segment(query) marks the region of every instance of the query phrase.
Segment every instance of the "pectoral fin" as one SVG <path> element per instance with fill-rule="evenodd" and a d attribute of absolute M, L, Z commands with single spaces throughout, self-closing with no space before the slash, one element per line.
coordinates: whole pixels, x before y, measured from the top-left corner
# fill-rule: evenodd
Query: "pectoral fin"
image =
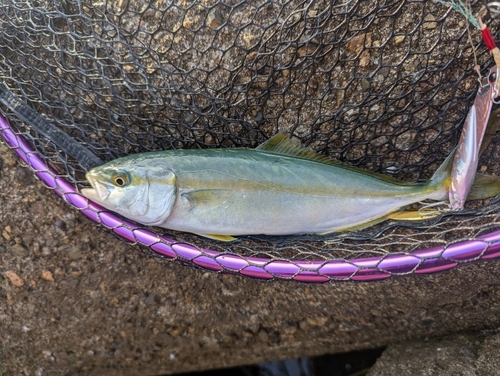
<path fill-rule="evenodd" d="M 182 194 L 189 202 L 193 206 L 203 205 L 210 206 L 215 206 L 220 205 L 222 201 L 227 198 L 227 194 L 231 192 L 229 190 L 213 189 L 203 189 L 201 190 L 193 191 L 182 193 Z"/>
<path fill-rule="evenodd" d="M 237 240 L 237 238 L 231 236 L 225 235 L 207 234 L 196 234 L 198 235 L 215 240 L 227 242 L 229 242 Z"/>

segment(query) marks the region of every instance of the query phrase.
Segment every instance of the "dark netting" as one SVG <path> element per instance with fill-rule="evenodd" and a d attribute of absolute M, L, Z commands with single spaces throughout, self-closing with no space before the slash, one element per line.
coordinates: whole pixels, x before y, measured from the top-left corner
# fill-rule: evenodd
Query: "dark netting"
<path fill-rule="evenodd" d="M 468 20 L 453 10 L 433 1 L 328 1 L 191 0 L 9 1 L 0 4 L 0 81 L 5 89 L 103 161 L 137 152 L 175 148 L 254 147 L 281 130 L 289 130 L 309 148 L 359 167 L 411 182 L 429 178 L 458 141 L 463 121 L 474 99 L 478 86 L 473 52 L 484 71 L 493 64 L 476 28 L 470 30 L 472 46 L 468 37 Z M 234 243 L 221 243 L 193 235 L 159 230 L 169 237 L 204 248 L 247 255 L 296 260 L 324 260 L 363 257 L 441 246 L 460 239 L 470 239 L 499 229 L 499 199 L 469 203 L 464 211 L 421 222 L 386 222 L 362 231 L 323 236 L 245 237 Z M 55 145 L 47 135 L 21 121 L 11 107 L 1 107 L 7 117 L 34 146 L 45 162 L 79 188 L 86 186 L 84 174 L 88 166 L 61 145 Z M 500 142 L 496 137 L 480 160 L 481 172 L 499 173 L 498 155 Z M 495 20 L 489 26 L 496 32 Z"/>

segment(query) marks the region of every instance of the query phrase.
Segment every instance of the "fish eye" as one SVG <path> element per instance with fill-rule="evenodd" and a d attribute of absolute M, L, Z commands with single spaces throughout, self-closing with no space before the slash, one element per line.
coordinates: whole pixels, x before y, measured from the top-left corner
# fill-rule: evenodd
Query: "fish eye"
<path fill-rule="evenodd" d="M 493 83 L 494 82 L 495 82 L 497 77 L 496 73 L 492 73 L 491 75 L 490 73 L 489 80 L 489 81 Z"/>
<path fill-rule="evenodd" d="M 127 174 L 123 173 L 119 173 L 119 174 L 113 176 L 112 179 L 113 183 L 117 186 L 119 187 L 123 187 L 129 184 L 130 182 L 130 180 Z"/>

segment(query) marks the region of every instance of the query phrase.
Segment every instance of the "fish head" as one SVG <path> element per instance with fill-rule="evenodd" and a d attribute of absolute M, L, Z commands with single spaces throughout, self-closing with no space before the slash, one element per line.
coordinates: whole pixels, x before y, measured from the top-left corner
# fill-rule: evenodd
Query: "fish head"
<path fill-rule="evenodd" d="M 84 196 L 110 210 L 118 213 L 125 217 L 146 225 L 161 225 L 171 213 L 176 199 L 176 177 L 174 171 L 168 167 L 157 166 L 150 164 L 134 163 L 123 158 L 123 162 L 119 159 L 94 168 L 87 172 L 86 177 L 92 188 L 85 188 L 80 191 Z"/>

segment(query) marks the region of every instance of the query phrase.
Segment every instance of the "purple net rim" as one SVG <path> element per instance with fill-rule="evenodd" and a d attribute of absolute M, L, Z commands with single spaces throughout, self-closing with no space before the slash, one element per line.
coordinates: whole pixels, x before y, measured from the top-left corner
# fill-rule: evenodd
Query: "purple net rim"
<path fill-rule="evenodd" d="M 7 144 L 33 171 L 40 180 L 68 203 L 94 222 L 103 226 L 114 232 L 117 236 L 130 243 L 139 244 L 164 257 L 191 264 L 207 270 L 236 274 L 262 279 L 285 279 L 313 283 L 348 280 L 355 281 L 375 281 L 389 278 L 394 275 L 425 274 L 449 270 L 464 262 L 496 259 L 500 257 L 500 230 L 468 240 L 462 240 L 445 246 L 441 246 L 404 253 L 394 253 L 376 257 L 353 259 L 315 260 L 280 260 L 245 256 L 206 249 L 201 249 L 189 244 L 180 243 L 125 220 L 81 195 L 76 188 L 45 163 L 23 136 L 17 133 L 4 117 L 0 115 L 0 133 Z"/>

